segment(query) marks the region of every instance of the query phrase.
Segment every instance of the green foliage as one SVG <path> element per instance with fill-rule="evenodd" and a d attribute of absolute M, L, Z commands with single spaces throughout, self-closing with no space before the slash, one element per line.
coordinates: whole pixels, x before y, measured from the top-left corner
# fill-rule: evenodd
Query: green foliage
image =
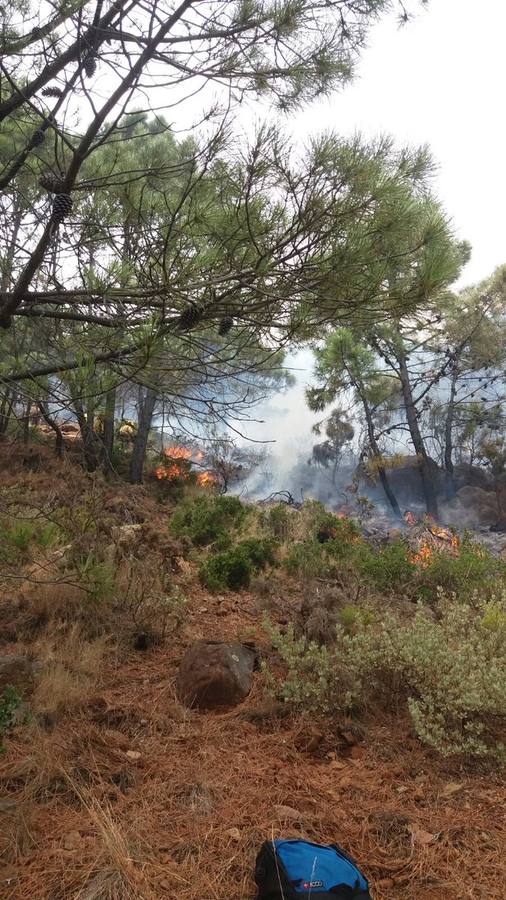
<path fill-rule="evenodd" d="M 213 591 L 217 591 L 226 589 L 237 590 L 248 587 L 253 573 L 275 563 L 274 548 L 271 540 L 250 538 L 239 543 L 227 551 L 210 556 L 202 564 L 199 571 L 199 577 L 202 584 Z"/>
<path fill-rule="evenodd" d="M 170 524 L 171 531 L 177 536 L 182 537 L 186 536 L 197 546 L 205 546 L 218 541 L 221 549 L 230 546 L 230 533 L 238 531 L 249 513 L 248 508 L 243 505 L 238 498 L 231 496 L 214 496 L 207 494 L 183 501 L 177 508 L 172 516 Z"/>
<path fill-rule="evenodd" d="M 291 517 L 286 503 L 279 503 L 263 512 L 261 519 L 261 524 L 277 539 L 283 541 L 288 539 L 290 535 L 290 531 Z"/>
<path fill-rule="evenodd" d="M 99 602 L 113 595 L 115 588 L 114 572 L 111 565 L 98 559 L 94 553 L 90 552 L 87 556 L 77 561 L 76 566 L 80 582 L 92 600 L 96 602 Z"/>
<path fill-rule="evenodd" d="M 236 590 L 249 587 L 253 569 L 251 562 L 246 555 L 239 552 L 236 547 L 228 551 L 210 557 L 200 566 L 199 575 L 201 583 L 211 591 L 217 591 L 227 589 Z"/>
<path fill-rule="evenodd" d="M 248 538 L 238 543 L 237 548 L 248 557 L 255 569 L 263 569 L 268 565 L 275 565 L 276 561 L 275 554 L 275 545 L 273 541 L 267 538 L 260 539 L 258 538 Z"/>
<path fill-rule="evenodd" d="M 316 540 L 294 543 L 284 561 L 284 565 L 288 573 L 292 575 L 299 575 L 304 578 L 308 579 L 314 577 L 325 570 L 324 555 L 323 545 L 319 544 Z"/>
<path fill-rule="evenodd" d="M 50 522 L 41 528 L 37 534 L 35 539 L 38 546 L 44 549 L 49 549 L 57 545 L 61 538 L 61 529 L 54 523 Z"/>
<path fill-rule="evenodd" d="M 380 593 L 388 592 L 392 590 L 400 590 L 413 582 L 417 576 L 418 570 L 406 545 L 401 539 L 389 543 L 377 551 L 364 541 L 357 542 L 353 548 L 353 564 L 362 580 Z"/>
<path fill-rule="evenodd" d="M 5 530 L 4 535 L 5 539 L 11 547 L 16 549 L 23 554 L 27 551 L 37 532 L 37 527 L 35 523 L 23 521 L 13 521 Z"/>
<path fill-rule="evenodd" d="M 42 526 L 38 520 L 25 520 L 11 519 L 13 520 L 0 522 L 0 560 L 4 563 L 12 565 L 25 558 L 32 542 L 43 549 L 48 549 L 56 544 L 60 537 L 60 529 L 54 524 L 50 522 Z"/>
<path fill-rule="evenodd" d="M 346 634 L 353 634 L 373 624 L 376 618 L 372 610 L 367 609 L 351 604 L 346 604 L 339 612 L 338 617 L 339 623 Z"/>
<path fill-rule="evenodd" d="M 4 736 L 12 726 L 14 713 L 21 703 L 21 697 L 13 686 L 7 685 L 0 696 L 0 753 L 4 752 L 5 748 L 3 741 Z"/>
<path fill-rule="evenodd" d="M 495 557 L 484 547 L 476 543 L 469 537 L 464 537 L 455 556 L 443 550 L 433 553 L 428 565 L 417 571 L 420 584 L 419 595 L 422 599 L 434 600 L 440 588 L 447 594 L 453 593 L 462 601 L 469 601 L 477 591 L 483 597 L 490 597 L 497 589 L 498 580 L 506 578 L 506 566 L 504 561 Z"/>
<path fill-rule="evenodd" d="M 280 682 L 269 671 L 268 678 L 272 690 L 309 713 L 339 714 L 374 697 L 378 703 L 384 697 L 405 701 L 418 737 L 444 755 L 462 754 L 493 757 L 501 761 L 506 761 L 506 750 L 498 735 L 506 722 L 506 606 L 504 596 L 474 606 L 456 602 L 440 593 L 435 616 L 431 609 L 420 604 L 412 620 L 407 622 L 389 612 L 377 626 L 367 610 L 346 611 L 343 624 L 337 628 L 335 645 L 328 647 L 295 638 L 293 628 L 284 635 L 268 624 L 267 631 L 284 664 L 284 679 Z"/>

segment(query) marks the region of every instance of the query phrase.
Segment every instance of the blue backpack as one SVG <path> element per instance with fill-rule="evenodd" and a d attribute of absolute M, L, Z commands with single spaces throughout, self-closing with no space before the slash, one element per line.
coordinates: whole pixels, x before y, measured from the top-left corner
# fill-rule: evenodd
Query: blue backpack
<path fill-rule="evenodd" d="M 255 873 L 255 880 L 258 887 L 258 900 L 345 900 L 372 900 L 367 880 L 350 857 L 338 845 L 321 845 L 301 840 L 277 840 L 264 842 L 257 857 Z"/>

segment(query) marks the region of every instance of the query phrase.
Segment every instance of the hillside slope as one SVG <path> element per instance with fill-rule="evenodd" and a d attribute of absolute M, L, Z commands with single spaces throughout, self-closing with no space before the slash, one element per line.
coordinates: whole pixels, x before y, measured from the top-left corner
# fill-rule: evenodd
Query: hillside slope
<path fill-rule="evenodd" d="M 446 759 L 420 743 L 403 706 L 368 705 L 354 721 L 305 716 L 267 696 L 264 674 L 257 672 L 248 700 L 234 709 L 204 712 L 186 709 L 176 700 L 175 679 L 183 652 L 198 638 L 255 642 L 265 662 L 275 670 L 280 665 L 263 625 L 265 611 L 282 628 L 296 618 L 309 584 L 281 570 L 252 582 L 249 590 L 209 592 L 199 583 L 196 551 L 168 531 L 171 503 L 159 501 L 149 488 L 132 489 L 87 476 L 71 464 L 45 459 L 38 471 L 27 472 L 15 458 L 5 459 L 1 496 L 4 536 L 0 569 L 1 657 L 14 656 L 37 661 L 36 675 L 20 679 L 27 706 L 5 735 L 5 751 L 0 758 L 0 895 L 11 900 L 115 899 L 250 900 L 256 895 L 251 873 L 261 841 L 274 835 L 307 835 L 311 840 L 339 842 L 354 855 L 371 880 L 375 900 L 455 900 L 504 897 L 506 866 L 504 858 L 506 789 L 502 770 L 489 763 Z M 26 537 L 18 529 L 29 520 L 32 529 Z M 68 531 L 61 536 L 62 514 Z"/>

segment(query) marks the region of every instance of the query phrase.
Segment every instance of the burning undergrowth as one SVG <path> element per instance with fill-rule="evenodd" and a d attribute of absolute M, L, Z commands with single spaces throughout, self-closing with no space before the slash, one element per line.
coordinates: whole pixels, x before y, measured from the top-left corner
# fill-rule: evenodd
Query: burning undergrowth
<path fill-rule="evenodd" d="M 204 455 L 202 451 L 175 445 L 163 450 L 162 459 L 159 464 L 154 470 L 154 476 L 160 481 L 165 480 L 169 482 L 191 482 L 200 486 L 210 486 L 216 484 L 218 480 L 217 476 L 204 468 L 205 464 Z"/>
<path fill-rule="evenodd" d="M 408 542 L 414 549 L 412 557 L 414 563 L 422 568 L 427 568 L 439 553 L 447 553 L 454 557 L 459 555 L 461 544 L 461 540 L 455 531 L 438 525 L 430 516 L 424 516 L 420 521 L 411 511 L 407 511 L 404 517 L 409 529 L 406 535 Z"/>

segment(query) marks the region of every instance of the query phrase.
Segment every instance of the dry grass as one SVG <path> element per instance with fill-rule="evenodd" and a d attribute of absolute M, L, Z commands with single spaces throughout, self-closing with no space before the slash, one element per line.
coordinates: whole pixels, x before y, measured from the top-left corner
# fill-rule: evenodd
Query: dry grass
<path fill-rule="evenodd" d="M 502 772 L 443 761 L 414 739 L 407 718 L 369 710 L 363 744 L 349 746 L 329 723 L 310 723 L 266 711 L 260 675 L 245 705 L 229 712 L 202 714 L 181 709 L 174 697 L 176 668 L 187 645 L 199 638 L 264 640 L 258 594 L 207 595 L 187 571 L 185 591 L 190 600 L 183 627 L 169 633 L 164 645 L 136 653 L 119 634 L 118 650 L 101 635 L 127 623 L 107 603 L 91 605 L 66 585 L 27 586 L 17 611 L 8 592 L 0 602 L 20 622 L 22 640 L 6 650 L 29 653 L 47 664 L 31 703 L 35 719 L 7 738 L 7 751 L 0 759 L 0 894 L 6 900 L 223 900 L 252 900 L 256 893 L 252 878 L 255 856 L 264 839 L 274 836 L 303 835 L 315 841 L 339 842 L 354 855 L 370 879 L 376 900 L 505 900 L 506 786 Z M 113 488 L 109 511 L 119 523 L 131 521 L 141 506 L 150 517 L 150 527 L 165 528 L 168 512 L 140 492 L 136 495 Z M 268 586 L 274 619 L 289 621 L 300 604 L 300 584 L 283 576 Z M 52 723 L 40 724 L 39 712 L 47 712 Z M 152 568 L 154 559 L 147 555 L 141 562 Z"/>
<path fill-rule="evenodd" d="M 74 624 L 58 641 L 49 636 L 38 640 L 33 646 L 33 654 L 43 667 L 31 701 L 34 712 L 47 716 L 53 719 L 84 704 L 93 690 L 99 677 L 100 667 L 106 647 L 106 642 L 103 637 L 92 641 L 86 640 L 78 624 Z"/>
<path fill-rule="evenodd" d="M 173 646 L 105 667 L 101 687 L 85 709 L 68 716 L 51 735 L 20 733 L 0 767 L 0 778 L 8 787 L 8 795 L 28 807 L 28 833 L 14 863 L 18 881 L 9 900 L 67 900 L 71 898 L 151 900 L 250 900 L 255 894 L 251 876 L 256 852 L 265 837 L 298 834 L 319 841 L 337 841 L 356 856 L 372 880 L 375 900 L 471 900 L 503 898 L 506 880 L 504 803 L 506 787 L 493 771 L 465 771 L 442 761 L 420 747 L 405 721 L 387 719 L 369 723 L 364 748 L 346 749 L 333 732 L 322 729 L 320 742 L 308 753 L 305 722 L 253 714 L 263 702 L 259 684 L 243 708 L 222 714 L 184 713 L 175 705 L 171 678 L 183 647 Z M 32 758 L 30 773 L 19 775 L 19 759 Z M 214 621 L 201 623 L 213 637 L 222 629 Z M 285 805 L 296 811 L 286 818 L 275 809 Z M 130 747 L 141 756 L 131 760 L 122 747 Z M 34 762 L 34 744 L 44 746 Z M 231 621 L 221 617 L 226 632 Z"/>

